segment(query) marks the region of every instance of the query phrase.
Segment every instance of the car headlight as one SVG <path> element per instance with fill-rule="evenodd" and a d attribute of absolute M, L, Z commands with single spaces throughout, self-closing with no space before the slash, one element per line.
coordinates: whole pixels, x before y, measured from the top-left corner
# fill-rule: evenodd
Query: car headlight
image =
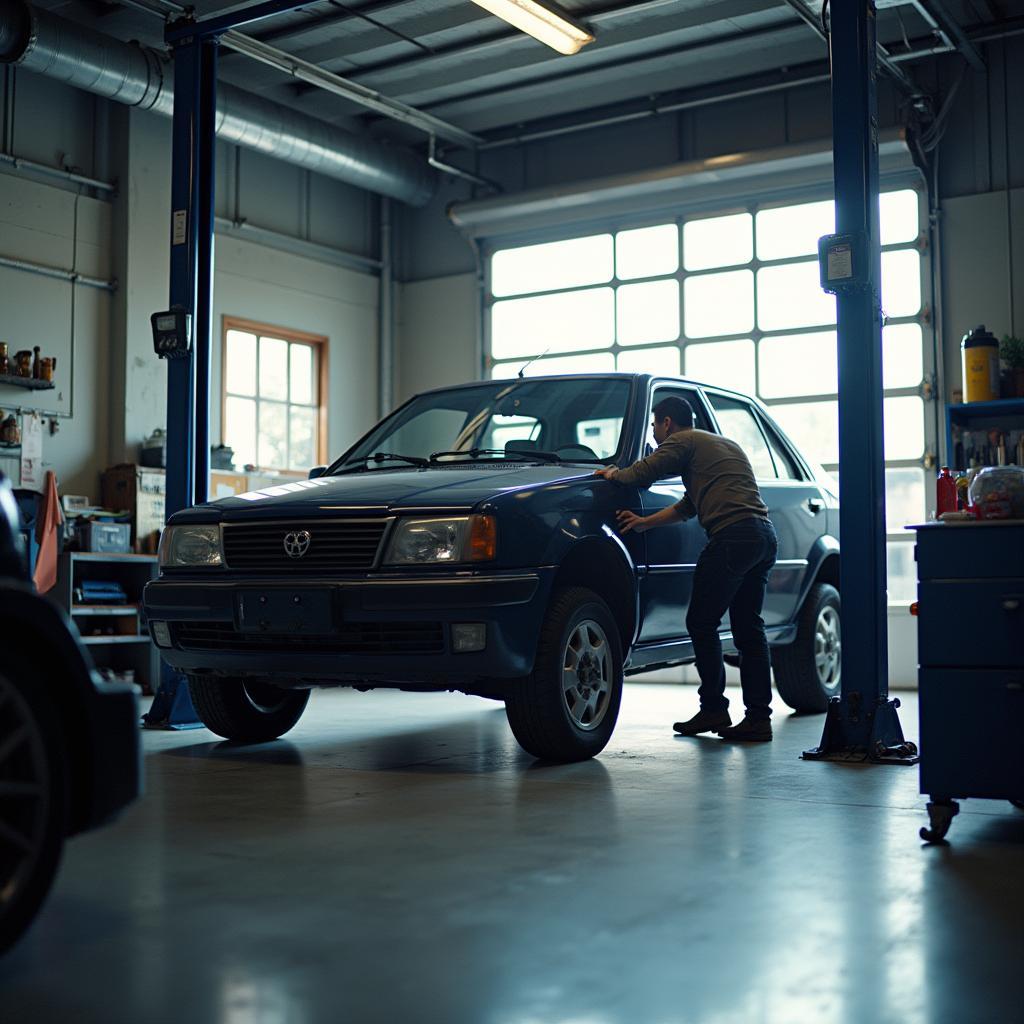
<path fill-rule="evenodd" d="M 448 518 L 403 518 L 398 521 L 388 546 L 385 563 L 394 565 L 456 563 L 493 560 L 496 554 L 496 523 L 494 517 L 474 515 Z"/>
<path fill-rule="evenodd" d="M 218 524 L 217 525 L 169 526 L 162 533 L 159 552 L 160 567 L 223 566 L 223 554 L 221 536 L 221 528 Z"/>

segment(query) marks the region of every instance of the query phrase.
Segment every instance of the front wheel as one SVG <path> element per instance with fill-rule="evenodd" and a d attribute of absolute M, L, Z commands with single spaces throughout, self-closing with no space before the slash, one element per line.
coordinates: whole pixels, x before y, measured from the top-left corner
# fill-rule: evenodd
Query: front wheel
<path fill-rule="evenodd" d="M 213 676 L 191 675 L 189 679 L 189 692 L 197 714 L 207 728 L 226 739 L 246 743 L 266 742 L 277 738 L 289 731 L 299 720 L 308 702 L 310 691 L 285 689 L 256 678 L 222 678 Z"/>
<path fill-rule="evenodd" d="M 541 632 L 534 672 L 517 682 L 506 698 L 506 714 L 514 736 L 526 751 L 539 759 L 563 763 L 583 760 L 597 755 L 607 745 L 616 724 L 621 698 L 623 677 L 621 644 L 616 623 L 607 605 L 597 594 L 583 588 L 573 587 L 555 591 Z"/>
<path fill-rule="evenodd" d="M 830 699 L 839 693 L 841 677 L 841 609 L 839 592 L 830 584 L 818 583 L 812 587 L 799 614 L 797 637 L 792 644 L 772 649 L 772 657 L 776 686 L 780 696 L 787 705 L 799 712 L 825 712 Z"/>
<path fill-rule="evenodd" d="M 10 947 L 32 923 L 52 885 L 64 844 L 68 796 L 66 745 L 55 708 L 38 678 L 29 683 L 27 673 L 17 670 L 9 675 L 0 674 L 0 954 Z"/>

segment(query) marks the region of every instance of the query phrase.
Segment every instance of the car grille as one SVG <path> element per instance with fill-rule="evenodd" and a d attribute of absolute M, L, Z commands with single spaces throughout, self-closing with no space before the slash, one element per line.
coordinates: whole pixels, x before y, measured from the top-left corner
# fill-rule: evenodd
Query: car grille
<path fill-rule="evenodd" d="M 174 638 L 182 649 L 194 651 L 293 651 L 306 654 L 327 653 L 366 654 L 435 654 L 444 652 L 444 626 L 438 622 L 353 622 L 342 624 L 334 634 L 323 636 L 265 632 L 255 633 L 238 633 L 231 622 L 184 622 L 175 624 L 173 631 Z"/>
<path fill-rule="evenodd" d="M 250 569 L 299 573 L 314 570 L 365 570 L 373 567 L 387 524 L 386 520 L 319 521 L 226 524 L 223 531 L 225 560 L 228 569 Z M 307 531 L 311 539 L 307 551 L 300 557 L 290 557 L 284 548 L 287 535 Z"/>

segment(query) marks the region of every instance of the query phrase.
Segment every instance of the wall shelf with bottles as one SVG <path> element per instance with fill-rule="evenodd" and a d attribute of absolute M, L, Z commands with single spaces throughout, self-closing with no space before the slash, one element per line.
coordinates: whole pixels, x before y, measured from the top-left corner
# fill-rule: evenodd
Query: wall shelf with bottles
<path fill-rule="evenodd" d="M 55 388 L 54 382 L 35 378 L 6 374 L 0 374 L 0 385 L 5 385 L 18 387 L 30 390 L 47 390 Z"/>
<path fill-rule="evenodd" d="M 961 470 L 968 469 L 973 458 L 978 465 L 997 465 L 998 442 L 993 443 L 989 432 L 1005 435 L 1005 462 L 1019 465 L 1018 444 L 1024 436 L 1024 398 L 1019 397 L 989 401 L 947 405 L 947 458 L 952 469 Z"/>

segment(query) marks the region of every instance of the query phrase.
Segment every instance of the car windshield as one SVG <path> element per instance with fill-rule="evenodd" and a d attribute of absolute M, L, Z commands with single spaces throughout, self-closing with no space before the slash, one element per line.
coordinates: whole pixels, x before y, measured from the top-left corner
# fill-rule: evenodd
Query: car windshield
<path fill-rule="evenodd" d="M 503 380 L 422 395 L 389 417 L 329 472 L 402 468 L 426 459 L 438 464 L 465 461 L 501 460 L 582 463 L 604 463 L 617 453 L 631 385 L 627 378 L 580 378 Z"/>

